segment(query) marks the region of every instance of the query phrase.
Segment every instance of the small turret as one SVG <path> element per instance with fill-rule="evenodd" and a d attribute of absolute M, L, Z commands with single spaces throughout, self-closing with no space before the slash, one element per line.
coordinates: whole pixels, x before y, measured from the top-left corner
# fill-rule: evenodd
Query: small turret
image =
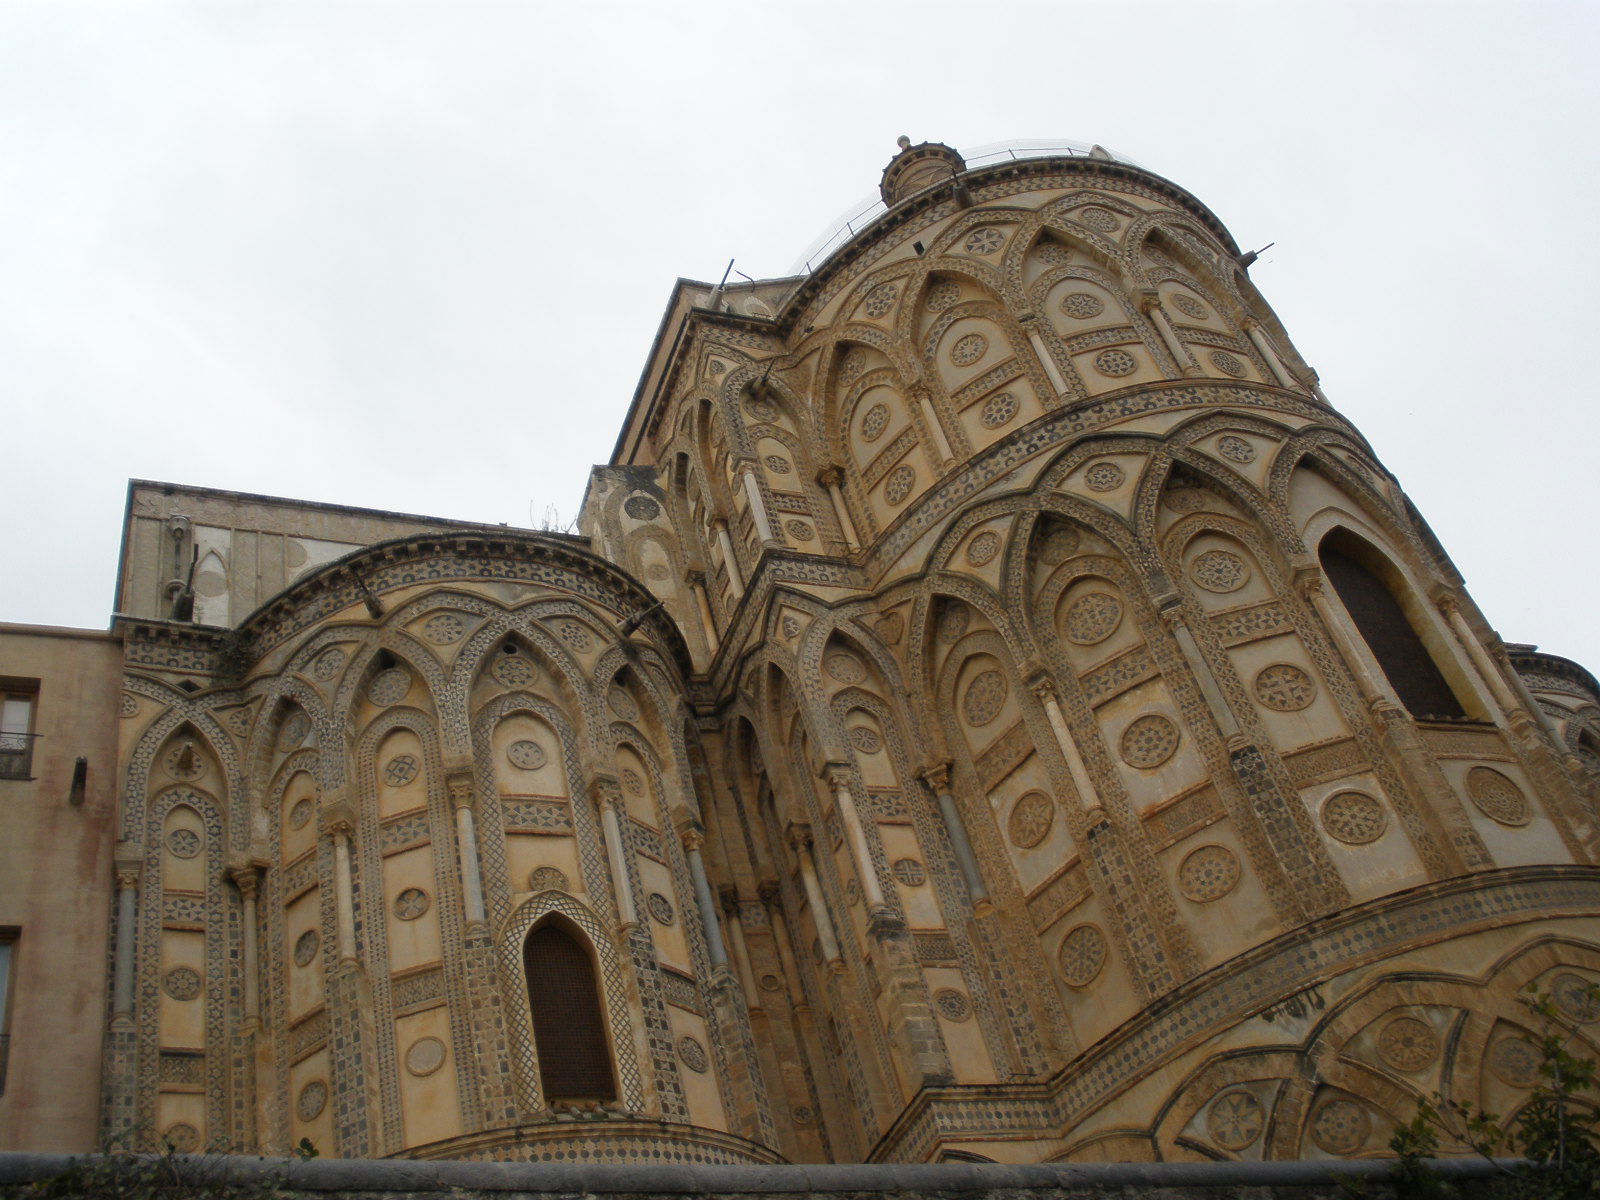
<path fill-rule="evenodd" d="M 880 184 L 880 193 L 886 205 L 892 207 L 902 200 L 931 186 L 948 181 L 966 170 L 965 161 L 957 151 L 945 144 L 926 142 L 913 146 L 909 137 L 902 134 L 898 140 L 900 151 L 885 168 Z"/>

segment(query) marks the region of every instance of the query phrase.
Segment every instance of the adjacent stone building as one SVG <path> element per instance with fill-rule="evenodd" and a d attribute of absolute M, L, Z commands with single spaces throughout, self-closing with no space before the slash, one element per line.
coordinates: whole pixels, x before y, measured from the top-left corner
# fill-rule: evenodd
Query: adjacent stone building
<path fill-rule="evenodd" d="M 1586 985 L 1600 978 L 1600 692 L 1577 664 L 1497 639 L 1398 483 L 1321 392 L 1216 216 L 1180 187 L 1097 149 L 969 165 L 948 146 L 905 143 L 882 177 L 884 212 L 803 276 L 724 288 L 679 281 L 609 465 L 594 470 L 575 537 L 139 482 L 131 485 L 114 636 L 122 651 L 116 855 L 83 875 L 115 926 L 105 979 L 101 1128 L 274 1153 L 309 1137 L 324 1155 L 699 1163 L 1349 1158 L 1377 1153 L 1430 1090 L 1511 1112 L 1536 1078 L 1521 987 L 1538 982 L 1585 1039 L 1599 1015 Z"/>

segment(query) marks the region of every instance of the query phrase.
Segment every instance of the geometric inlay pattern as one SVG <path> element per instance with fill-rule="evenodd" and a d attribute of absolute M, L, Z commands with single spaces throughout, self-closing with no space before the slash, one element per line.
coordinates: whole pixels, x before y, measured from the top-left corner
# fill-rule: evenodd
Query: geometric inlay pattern
<path fill-rule="evenodd" d="M 951 348 L 950 359 L 955 365 L 962 366 L 970 365 L 980 360 L 988 350 L 988 341 L 982 334 L 970 333 L 958 339 Z"/>
<path fill-rule="evenodd" d="M 1234 378 L 1241 378 L 1248 374 L 1244 364 L 1235 356 L 1225 351 L 1218 350 L 1212 352 L 1210 356 L 1213 364 L 1222 372 Z"/>
<path fill-rule="evenodd" d="M 1395 1070 L 1408 1073 L 1422 1070 L 1434 1062 L 1438 1056 L 1441 1046 L 1437 1033 L 1429 1024 L 1415 1017 L 1401 1016 L 1389 1021 L 1379 1034 L 1377 1046 L 1380 1057 Z"/>
<path fill-rule="evenodd" d="M 1019 410 L 1019 401 L 1011 392 L 1004 392 L 990 398 L 982 406 L 980 419 L 984 428 L 998 428 L 1010 422 L 1016 415 Z"/>
<path fill-rule="evenodd" d="M 300 1091 L 296 1104 L 296 1113 L 302 1122 L 310 1122 L 320 1115 L 326 1105 L 328 1094 L 327 1084 L 321 1080 L 313 1080 L 305 1085 Z"/>
<path fill-rule="evenodd" d="M 186 859 L 195 857 L 200 852 L 201 838 L 197 833 L 188 829 L 176 829 L 169 834 L 166 840 L 167 849 L 176 857 Z"/>
<path fill-rule="evenodd" d="M 163 989 L 168 996 L 177 1001 L 187 1001 L 195 999 L 200 994 L 202 983 L 200 975 L 194 970 L 188 967 L 180 966 L 166 972 L 162 980 Z"/>
<path fill-rule="evenodd" d="M 1300 711 L 1310 706 L 1316 695 L 1316 686 L 1304 671 L 1291 664 L 1280 663 L 1265 667 L 1255 676 L 1253 687 L 1257 700 L 1266 708 L 1280 712 Z"/>
<path fill-rule="evenodd" d="M 1224 550 L 1209 550 L 1197 556 L 1190 565 L 1189 573 L 1192 580 L 1202 588 L 1215 593 L 1231 593 L 1242 587 L 1249 577 L 1249 572 L 1243 560 L 1236 555 Z"/>
<path fill-rule="evenodd" d="M 968 685 L 963 700 L 963 714 L 969 726 L 982 727 L 993 721 L 999 714 L 1008 694 L 1008 685 L 1001 671 L 991 669 L 978 674 Z"/>
<path fill-rule="evenodd" d="M 705 1047 L 695 1038 L 685 1034 L 677 1041 L 677 1050 L 678 1056 L 685 1066 L 695 1073 L 704 1073 L 708 1070 L 709 1062 Z"/>
<path fill-rule="evenodd" d="M 1371 1115 L 1363 1106 L 1347 1099 L 1334 1099 L 1322 1105 L 1313 1118 L 1311 1125 L 1311 1136 L 1316 1145 L 1327 1153 L 1345 1156 L 1358 1152 L 1366 1143 L 1371 1129 Z"/>
<path fill-rule="evenodd" d="M 887 314 L 893 306 L 898 294 L 896 284 L 885 283 L 877 286 L 868 294 L 865 304 L 865 311 L 869 317 L 878 318 Z"/>
<path fill-rule="evenodd" d="M 1107 951 L 1105 940 L 1100 930 L 1092 924 L 1082 924 L 1070 931 L 1063 940 L 1059 951 L 1058 960 L 1063 979 L 1069 986 L 1082 987 L 1093 981 L 1104 967 Z"/>
<path fill-rule="evenodd" d="M 533 682 L 537 672 L 533 663 L 527 658 L 519 654 L 501 654 L 495 661 L 489 672 L 495 680 L 504 686 L 512 688 L 524 687 Z"/>
<path fill-rule="evenodd" d="M 1059 306 L 1063 313 L 1076 319 L 1089 319 L 1100 315 L 1105 307 L 1103 300 L 1092 294 L 1084 292 L 1076 292 L 1063 296 Z"/>
<path fill-rule="evenodd" d="M 1077 210 L 1072 214 L 1075 219 L 1088 227 L 1104 233 L 1115 232 L 1119 227 L 1119 221 L 1111 211 L 1095 206 L 1087 206 Z"/>
<path fill-rule="evenodd" d="M 1179 312 L 1196 320 L 1204 320 L 1208 315 L 1208 310 L 1199 301 L 1184 293 L 1173 293 L 1170 297 L 1170 302 Z"/>
<path fill-rule="evenodd" d="M 1363 793 L 1352 791 L 1342 791 L 1328 798 L 1321 807 L 1321 819 L 1324 827 L 1331 837 L 1346 844 L 1361 845 L 1376 841 L 1386 830 L 1388 822 L 1386 811 L 1377 799 Z"/>
<path fill-rule="evenodd" d="M 1175 752 L 1179 743 L 1179 731 L 1171 720 L 1159 714 L 1146 714 L 1131 722 L 1124 731 L 1120 740 L 1120 756 L 1130 765 L 1140 769 L 1151 769 L 1167 761 Z"/>
<path fill-rule="evenodd" d="M 414 1076 L 423 1077 L 433 1074 L 443 1066 L 446 1058 L 446 1049 L 444 1043 L 436 1037 L 425 1036 L 412 1043 L 406 1052 L 404 1061 L 407 1071 Z"/>
<path fill-rule="evenodd" d="M 531 740 L 522 739 L 512 742 L 506 749 L 507 760 L 515 767 L 522 770 L 537 770 L 544 766 L 547 760 L 547 754 L 543 747 Z"/>
<path fill-rule="evenodd" d="M 1506 1083 L 1516 1087 L 1532 1087 L 1539 1079 L 1541 1055 L 1539 1049 L 1533 1042 L 1521 1037 L 1505 1037 L 1496 1044 L 1489 1057 L 1489 1064 L 1494 1073 Z"/>
<path fill-rule="evenodd" d="M 1208 1124 L 1212 1140 L 1223 1149 L 1236 1152 L 1245 1149 L 1257 1140 L 1264 1126 L 1264 1114 L 1260 1102 L 1249 1091 L 1235 1090 L 1226 1093 L 1213 1102 L 1208 1113 Z"/>
<path fill-rule="evenodd" d="M 853 655 L 842 651 L 836 651 L 826 655 L 823 661 L 824 670 L 838 682 L 846 684 L 858 684 L 866 678 L 866 671 L 860 660 Z"/>
<path fill-rule="evenodd" d="M 901 883 L 908 886 L 921 886 L 926 880 L 926 873 L 923 864 L 918 860 L 911 858 L 902 858 L 892 863 L 892 872 L 895 878 Z"/>
<path fill-rule="evenodd" d="M 963 245 L 967 252 L 983 255 L 990 255 L 1000 248 L 1004 241 L 1004 236 L 1000 230 L 990 227 L 974 230 Z"/>
<path fill-rule="evenodd" d="M 666 896 L 659 892 L 651 892 L 648 897 L 646 906 L 649 914 L 656 922 L 664 926 L 671 926 L 675 919 L 675 912 L 673 906 Z"/>
<path fill-rule="evenodd" d="M 1531 811 L 1527 798 L 1515 782 L 1500 772 L 1488 767 L 1476 766 L 1467 773 L 1467 789 L 1469 798 L 1483 813 L 1499 823 L 1511 826 L 1526 825 L 1531 819 Z"/>
<path fill-rule="evenodd" d="M 969 1019 L 971 1012 L 970 1004 L 966 995 L 955 988 L 943 988 L 935 991 L 932 998 L 936 1008 L 943 1017 L 954 1022 L 960 1022 Z"/>
<path fill-rule="evenodd" d="M 1095 358 L 1093 365 L 1098 372 L 1109 377 L 1122 377 L 1133 373 L 1138 368 L 1137 360 L 1128 352 L 1118 349 L 1112 349 L 1103 352 Z"/>
<path fill-rule="evenodd" d="M 1125 473 L 1121 467 L 1112 462 L 1101 462 L 1090 467 L 1085 474 L 1085 481 L 1091 491 L 1102 493 L 1112 491 L 1121 486 L 1125 480 Z"/>
<path fill-rule="evenodd" d="M 1216 900 L 1231 892 L 1241 879 L 1241 868 L 1238 858 L 1226 847 L 1213 844 L 1200 847 L 1188 854 L 1179 866 L 1178 881 L 1180 890 L 1186 898 L 1197 903 L 1204 903 Z"/>
<path fill-rule="evenodd" d="M 391 668 L 381 672 L 374 677 L 368 689 L 368 698 L 374 705 L 381 706 L 393 705 L 405 697 L 411 686 L 411 678 L 405 670 L 398 668 Z"/>
<path fill-rule="evenodd" d="M 1035 790 L 1024 794 L 1013 807 L 1008 820 L 1008 835 L 1013 844 L 1022 849 L 1032 848 L 1044 840 L 1053 824 L 1055 813 L 1055 803 L 1042 791 Z"/>
<path fill-rule="evenodd" d="M 1068 608 L 1064 625 L 1065 634 L 1071 642 L 1081 645 L 1093 645 L 1105 640 L 1119 627 L 1123 616 L 1123 606 L 1115 596 L 1101 592 L 1090 592 L 1074 601 Z"/>
<path fill-rule="evenodd" d="M 418 919 L 427 912 L 432 902 L 428 893 L 419 888 L 410 887 L 401 891 L 395 898 L 393 904 L 393 912 L 399 919 L 407 921 Z"/>
<path fill-rule="evenodd" d="M 293 950 L 293 960 L 296 966 L 305 967 L 311 963 L 319 949 L 320 941 L 319 934 L 314 930 L 306 930 L 296 940 Z"/>
<path fill-rule="evenodd" d="M 384 768 L 384 782 L 390 786 L 401 787 L 409 783 L 416 778 L 419 768 L 418 760 L 413 755 L 403 754 L 390 759 Z"/>
<path fill-rule="evenodd" d="M 967 545 L 966 556 L 971 565 L 981 567 L 993 560 L 999 551 L 1001 541 L 998 533 L 991 530 L 980 533 Z"/>
<path fill-rule="evenodd" d="M 1549 993 L 1557 1009 L 1570 1020 L 1579 1023 L 1588 1023 L 1600 1019 L 1600 996 L 1593 982 L 1573 972 L 1563 972 L 1555 977 L 1550 986 Z"/>
<path fill-rule="evenodd" d="M 861 433 L 864 439 L 869 442 L 874 442 L 882 435 L 888 423 L 890 414 L 886 404 L 878 403 L 869 408 L 862 420 Z"/>
<path fill-rule="evenodd" d="M 1254 460 L 1257 456 L 1256 448 L 1248 441 L 1235 435 L 1226 435 L 1218 441 L 1218 450 L 1221 456 L 1239 464 L 1245 464 Z"/>
<path fill-rule="evenodd" d="M 530 874 L 529 889 L 534 892 L 550 890 L 566 891 L 570 890 L 570 882 L 567 875 L 558 868 L 546 865 L 535 868 Z"/>
<path fill-rule="evenodd" d="M 908 496 L 915 481 L 915 469 L 908 464 L 902 464 L 889 474 L 885 487 L 885 499 L 892 504 L 899 504 Z"/>
<path fill-rule="evenodd" d="M 429 642 L 440 645 L 451 644 L 460 640 L 466 631 L 462 617 L 454 613 L 441 613 L 429 619 L 423 627 L 423 635 Z"/>

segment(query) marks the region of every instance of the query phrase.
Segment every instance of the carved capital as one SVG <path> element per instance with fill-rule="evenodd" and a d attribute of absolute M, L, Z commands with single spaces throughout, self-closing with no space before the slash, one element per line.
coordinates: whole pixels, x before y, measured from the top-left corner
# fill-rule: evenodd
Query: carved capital
<path fill-rule="evenodd" d="M 737 887 L 725 885 L 719 889 L 718 897 L 724 912 L 730 919 L 738 919 L 740 915 L 740 901 Z"/>
<path fill-rule="evenodd" d="M 684 578 L 689 587 L 704 589 L 706 581 L 705 573 L 700 570 L 692 569 L 685 572 Z"/>
<path fill-rule="evenodd" d="M 817 482 L 825 488 L 832 488 L 838 486 L 842 483 L 843 475 L 842 469 L 836 465 L 828 465 L 821 468 L 817 474 Z"/>
<path fill-rule="evenodd" d="M 804 853 L 809 853 L 813 839 L 810 823 L 796 823 L 789 824 L 786 834 L 791 845 L 798 851 Z"/>
<path fill-rule="evenodd" d="M 757 886 L 757 894 L 763 904 L 770 908 L 782 909 L 782 897 L 781 886 L 777 880 L 769 878 L 759 882 Z"/>
<path fill-rule="evenodd" d="M 680 828 L 680 839 L 686 852 L 690 854 L 696 854 L 704 844 L 704 832 L 697 824 L 685 822 Z"/>
<path fill-rule="evenodd" d="M 919 771 L 920 776 L 928 788 L 937 795 L 947 794 L 950 789 L 950 776 L 951 762 L 947 759 L 925 764 Z"/>
<path fill-rule="evenodd" d="M 624 801 L 621 786 L 617 777 L 607 772 L 592 772 L 589 784 L 589 792 L 593 802 L 602 807 L 620 807 Z"/>
<path fill-rule="evenodd" d="M 1160 310 L 1161 304 L 1158 290 L 1154 288 L 1143 288 L 1138 291 L 1138 301 L 1141 312 L 1150 313 Z"/>
<path fill-rule="evenodd" d="M 1041 667 L 1033 667 L 1025 676 L 1025 684 L 1041 704 L 1047 705 L 1058 702 L 1056 684 L 1049 672 Z"/>
<path fill-rule="evenodd" d="M 1299 559 L 1291 563 L 1291 581 L 1296 590 L 1304 597 L 1309 600 L 1324 590 L 1325 576 L 1319 564 L 1313 560 Z"/>
<path fill-rule="evenodd" d="M 337 803 L 325 807 L 321 814 L 321 827 L 324 834 L 337 838 L 342 837 L 348 839 L 353 837 L 357 823 L 356 813 L 348 804 Z"/>
<path fill-rule="evenodd" d="M 1448 618 L 1457 614 L 1460 610 L 1460 600 L 1454 591 L 1443 583 L 1435 585 L 1430 594 L 1431 599 L 1439 610 Z"/>
<path fill-rule="evenodd" d="M 456 809 L 473 807 L 475 798 L 474 774 L 470 768 L 447 771 L 445 781 L 452 807 Z"/>
<path fill-rule="evenodd" d="M 831 788 L 836 792 L 850 790 L 851 777 L 852 773 L 850 764 L 843 761 L 828 761 L 823 764 L 822 773 Z"/>
<path fill-rule="evenodd" d="M 1177 626 L 1185 623 L 1183 608 L 1183 598 L 1177 591 L 1171 590 L 1155 595 L 1153 598 L 1160 616 L 1170 625 Z"/>
<path fill-rule="evenodd" d="M 227 866 L 227 872 L 243 898 L 252 899 L 258 895 L 261 872 L 261 868 L 256 862 L 235 860 Z"/>
<path fill-rule="evenodd" d="M 136 858 L 118 856 L 114 862 L 114 873 L 118 890 L 138 890 L 142 873 L 142 862 Z"/>

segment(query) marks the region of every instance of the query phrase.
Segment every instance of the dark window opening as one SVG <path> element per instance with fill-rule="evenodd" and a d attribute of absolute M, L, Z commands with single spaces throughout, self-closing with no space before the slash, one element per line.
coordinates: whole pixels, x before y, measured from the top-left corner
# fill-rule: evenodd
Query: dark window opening
<path fill-rule="evenodd" d="M 1320 563 L 1344 606 L 1403 706 L 1417 719 L 1463 719 L 1467 715 L 1389 587 L 1365 565 L 1325 542 L 1319 551 Z"/>
<path fill-rule="evenodd" d="M 545 1103 L 608 1101 L 617 1099 L 595 966 L 585 945 L 559 921 L 549 921 L 531 932 L 524 945 L 524 963 Z"/>

